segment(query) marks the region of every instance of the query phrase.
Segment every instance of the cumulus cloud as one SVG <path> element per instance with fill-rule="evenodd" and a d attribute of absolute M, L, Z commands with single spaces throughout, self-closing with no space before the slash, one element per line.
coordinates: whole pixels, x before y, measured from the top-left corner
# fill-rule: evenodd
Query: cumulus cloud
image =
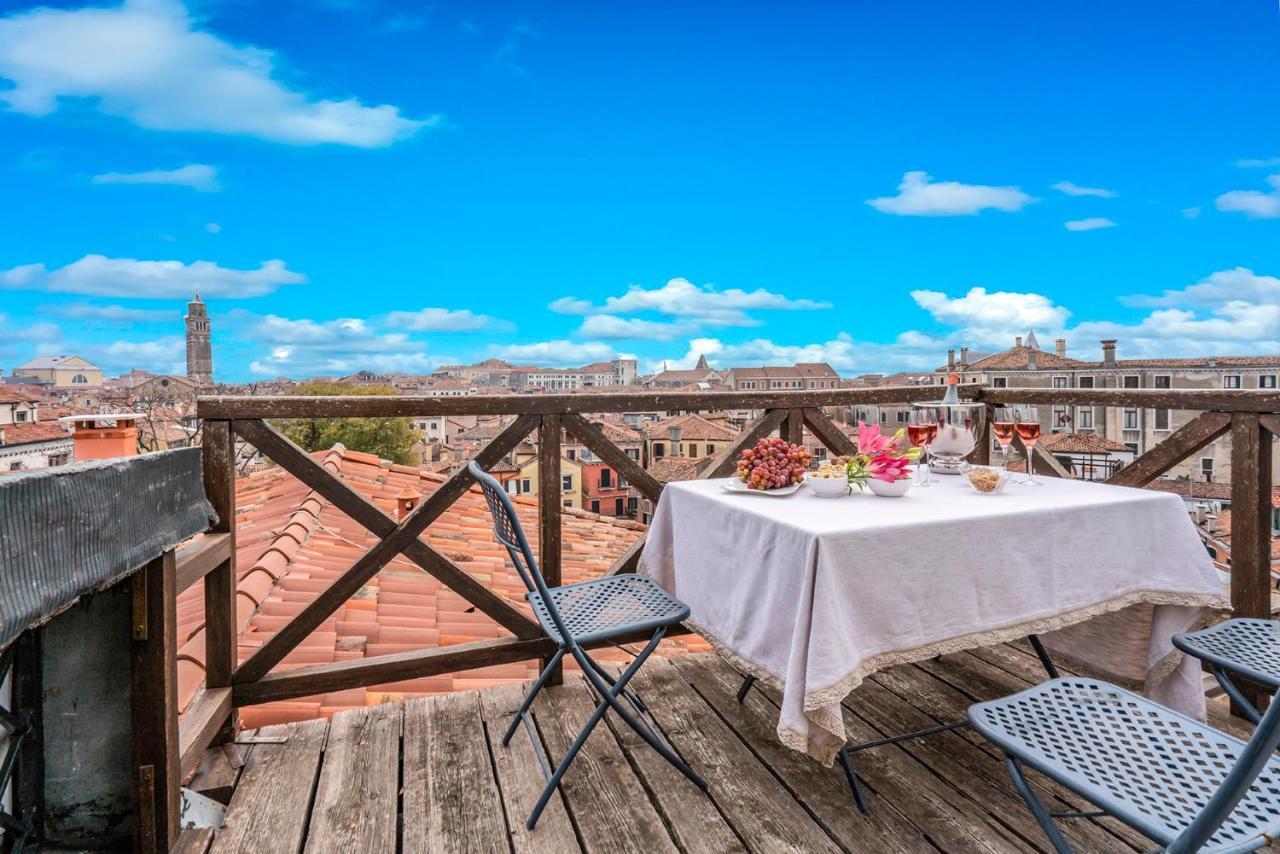
<path fill-rule="evenodd" d="M 82 348 L 86 358 L 109 373 L 126 372 L 135 368 L 161 373 L 179 373 L 184 370 L 185 352 L 185 340 L 180 336 L 167 336 L 149 341 L 119 340 L 104 346 L 89 346 Z"/>
<path fill-rule="evenodd" d="M 1092 217 L 1079 220 L 1066 221 L 1063 226 L 1070 231 L 1088 231 L 1115 227 L 1116 223 L 1110 219 L 1103 217 Z"/>
<path fill-rule="evenodd" d="M 1191 206 L 1180 210 L 1184 218 L 1191 219 L 1195 219 L 1199 217 L 1202 211 L 1201 206 Z"/>
<path fill-rule="evenodd" d="M 1208 306 L 1222 305 L 1234 301 L 1241 301 L 1264 304 L 1280 304 L 1280 278 L 1257 274 L 1249 268 L 1238 267 L 1229 270 L 1217 271 L 1184 288 L 1165 290 L 1160 296 L 1136 295 L 1124 297 L 1121 301 L 1128 305 L 1145 307 Z"/>
<path fill-rule="evenodd" d="M 267 352 L 250 363 L 250 370 L 257 375 L 305 377 L 320 375 L 342 375 L 364 369 L 415 373 L 428 372 L 436 365 L 427 355 L 423 345 L 402 333 L 379 331 L 362 318 L 341 318 L 323 321 L 288 318 L 273 314 L 261 316 L 240 312 L 232 316 L 232 322 L 242 328 L 241 337 L 267 347 Z"/>
<path fill-rule="evenodd" d="M 760 325 L 760 321 L 748 312 L 759 310 L 809 311 L 830 308 L 829 303 L 805 299 L 795 299 L 760 288 L 752 291 L 737 289 L 718 290 L 709 285 L 698 285 L 677 276 L 656 289 L 633 284 L 621 296 L 610 296 L 600 305 L 575 297 L 561 297 L 548 306 L 553 311 L 564 314 L 587 315 L 577 334 L 587 337 L 618 339 L 654 339 L 665 340 L 693 333 L 705 327 L 746 327 Z M 656 315 L 660 320 L 629 315 Z"/>
<path fill-rule="evenodd" d="M 911 292 L 912 298 L 940 324 L 957 328 L 961 335 L 977 345 L 1006 345 L 1015 336 L 1033 328 L 1054 331 L 1063 329 L 1071 313 L 1042 294 L 1027 292 L 997 291 L 989 292 L 984 287 L 973 287 L 961 297 L 951 297 L 942 292 L 930 290 L 916 290 Z"/>
<path fill-rule="evenodd" d="M 126 0 L 121 5 L 60 9 L 39 7 L 0 18 L 0 77 L 9 80 L 9 88 L 0 87 L 0 102 L 12 110 L 32 116 L 50 115 L 64 102 L 81 101 L 149 130 L 202 132 L 242 135 L 293 145 L 336 144 L 368 148 L 390 145 L 440 121 L 436 116 L 421 121 L 404 117 L 395 105 L 370 106 L 353 97 L 338 99 L 317 97 L 277 78 L 275 54 L 262 48 L 231 43 L 200 27 L 178 0 Z"/>
<path fill-rule="evenodd" d="M 90 254 L 66 266 L 51 270 L 41 263 L 24 265 L 0 271 L 0 288 L 41 291 L 111 297 L 176 299 L 189 297 L 197 289 L 207 298 L 245 298 L 265 295 L 284 285 L 306 282 L 306 277 L 289 270 L 282 260 L 267 260 L 255 269 L 243 270 L 229 269 L 207 261 L 198 261 L 188 264 L 177 261 L 149 261 Z"/>
<path fill-rule="evenodd" d="M 68 304 L 45 307 L 45 310 L 57 316 L 86 322 L 122 326 L 138 323 L 178 322 L 181 314 L 172 310 L 131 308 L 119 305 L 99 305 L 81 302 L 74 302 Z"/>
<path fill-rule="evenodd" d="M 1089 187 L 1077 185 L 1069 181 L 1062 181 L 1052 184 L 1050 188 L 1071 196 L 1083 196 L 1105 198 L 1113 198 L 1118 194 L 1114 191 L 1106 189 Z"/>
<path fill-rule="evenodd" d="M 1268 176 L 1267 181 L 1272 188 L 1269 192 L 1253 190 L 1233 190 L 1218 196 L 1215 202 L 1218 210 L 1225 212 L 1236 212 L 1243 213 L 1250 218 L 1280 218 L 1280 174 Z"/>
<path fill-rule="evenodd" d="M 596 341 L 577 342 L 563 339 L 530 343 L 506 345 L 493 348 L 493 355 L 512 362 L 552 367 L 573 367 L 588 363 L 625 357 L 629 354 L 620 353 L 607 343 Z"/>
<path fill-rule="evenodd" d="M 103 185 L 117 184 L 132 185 L 163 185 L 187 187 L 202 192 L 216 192 L 221 190 L 216 167 L 205 164 L 190 164 L 170 170 L 154 170 L 130 173 L 108 172 L 93 176 L 92 183 Z"/>
<path fill-rule="evenodd" d="M 464 332 L 499 327 L 510 327 L 508 323 L 483 315 L 475 314 L 469 310 L 453 310 L 435 307 L 429 307 L 413 311 L 394 311 L 387 315 L 387 324 L 394 328 L 417 332 Z"/>
<path fill-rule="evenodd" d="M 1240 159 L 1236 161 L 1236 166 L 1240 168 L 1273 168 L 1280 167 L 1280 157 L 1268 157 L 1270 158 L 1244 159 Z"/>
<path fill-rule="evenodd" d="M 908 216 L 942 216 L 975 215 L 986 209 L 1016 212 L 1034 199 L 1016 186 L 993 186 L 968 184 L 952 181 L 935 182 L 925 171 L 911 171 L 904 174 L 898 189 L 898 195 L 871 199 L 866 202 L 880 212 Z"/>

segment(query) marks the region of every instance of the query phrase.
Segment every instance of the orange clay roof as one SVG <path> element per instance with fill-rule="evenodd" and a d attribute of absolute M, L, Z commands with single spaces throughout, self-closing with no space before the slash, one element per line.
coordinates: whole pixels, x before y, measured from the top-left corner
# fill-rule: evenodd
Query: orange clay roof
<path fill-rule="evenodd" d="M 237 479 L 237 607 L 240 661 L 245 660 L 376 542 L 375 537 L 277 466 Z M 396 558 L 283 660 L 280 669 L 503 637 L 509 634 L 403 556 Z M 246 727 L 311 718 L 393 699 L 523 681 L 535 676 L 537 663 L 530 661 L 244 708 L 240 714 Z M 467 493 L 426 530 L 425 540 L 527 613 L 523 584 L 492 535 L 490 518 L 477 488 Z M 565 508 L 563 512 L 563 580 L 566 585 L 602 575 L 643 531 L 642 524 Z M 408 488 L 429 497 L 446 478 L 338 447 L 315 455 L 323 465 L 390 515 L 395 513 L 395 498 Z M 199 583 L 179 595 L 179 689 L 179 707 L 186 707 L 204 677 L 203 591 Z M 522 495 L 515 500 L 521 520 L 536 549 L 536 501 Z M 699 637 L 664 642 L 666 654 L 710 649 Z M 603 660 L 624 655 L 601 652 Z"/>

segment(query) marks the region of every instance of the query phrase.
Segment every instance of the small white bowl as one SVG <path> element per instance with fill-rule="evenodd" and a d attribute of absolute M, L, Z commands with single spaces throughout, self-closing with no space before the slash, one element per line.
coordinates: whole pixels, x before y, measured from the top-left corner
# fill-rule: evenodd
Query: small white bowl
<path fill-rule="evenodd" d="M 909 491 L 912 485 L 912 478 L 903 478 L 891 483 L 872 478 L 868 482 L 868 486 L 875 495 L 882 497 L 902 497 Z"/>
<path fill-rule="evenodd" d="M 850 493 L 850 489 L 846 477 L 832 478 L 816 477 L 810 474 L 806 476 L 805 482 L 815 495 L 826 498 L 844 497 Z"/>

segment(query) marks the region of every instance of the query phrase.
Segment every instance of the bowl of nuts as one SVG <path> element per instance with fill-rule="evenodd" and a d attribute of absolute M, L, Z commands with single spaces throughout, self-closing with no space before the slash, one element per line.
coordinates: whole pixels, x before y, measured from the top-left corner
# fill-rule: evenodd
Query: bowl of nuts
<path fill-rule="evenodd" d="M 982 466 L 970 466 L 965 473 L 966 480 L 974 490 L 980 494 L 986 494 L 990 495 L 999 494 L 1004 488 L 1010 479 L 1010 474 L 1000 469 Z"/>

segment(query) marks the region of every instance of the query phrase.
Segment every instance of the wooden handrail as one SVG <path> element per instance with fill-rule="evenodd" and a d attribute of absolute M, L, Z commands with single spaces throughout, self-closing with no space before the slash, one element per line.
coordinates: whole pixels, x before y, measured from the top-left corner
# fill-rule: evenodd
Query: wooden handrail
<path fill-rule="evenodd" d="M 560 583 L 560 431 L 574 435 L 650 500 L 657 502 L 663 485 L 594 426 L 587 414 L 649 411 L 751 410 L 762 413 L 708 464 L 701 478 L 731 474 L 742 449 L 775 432 L 798 442 L 806 429 L 835 455 L 851 454 L 854 444 L 823 407 L 896 406 L 937 399 L 943 390 L 938 385 L 775 392 L 704 392 L 626 391 L 603 393 L 447 397 L 202 397 L 197 412 L 205 421 L 206 490 L 219 515 L 218 540 L 179 556 L 178 585 L 205 577 L 211 685 L 182 734 L 184 772 L 197 755 L 197 748 L 235 720 L 233 707 L 547 656 L 553 649 L 530 617 L 419 538 L 423 530 L 473 484 L 464 470 L 450 478 L 399 524 L 261 419 L 454 415 L 515 415 L 516 420 L 476 456 L 483 467 L 492 466 L 535 428 L 539 433 L 539 548 L 543 571 L 552 585 Z M 233 434 L 242 436 L 380 539 L 378 543 L 232 674 L 231 659 L 235 643 L 234 548 Z M 1109 479 L 1119 485 L 1144 485 L 1228 431 L 1233 439 L 1233 604 L 1238 614 L 1263 615 L 1270 609 L 1270 436 L 1280 428 L 1280 391 L 1109 389 L 991 389 L 973 385 L 960 387 L 962 398 L 988 404 L 1029 404 L 1198 410 L 1202 413 Z M 406 556 L 515 635 L 509 638 L 270 672 L 304 637 L 398 553 Z M 1071 476 L 1056 459 L 1037 445 L 1031 464 L 1048 475 Z M 643 535 L 627 549 L 610 572 L 634 571 L 643 547 Z M 974 459 L 985 459 L 988 448 L 979 447 Z"/>

